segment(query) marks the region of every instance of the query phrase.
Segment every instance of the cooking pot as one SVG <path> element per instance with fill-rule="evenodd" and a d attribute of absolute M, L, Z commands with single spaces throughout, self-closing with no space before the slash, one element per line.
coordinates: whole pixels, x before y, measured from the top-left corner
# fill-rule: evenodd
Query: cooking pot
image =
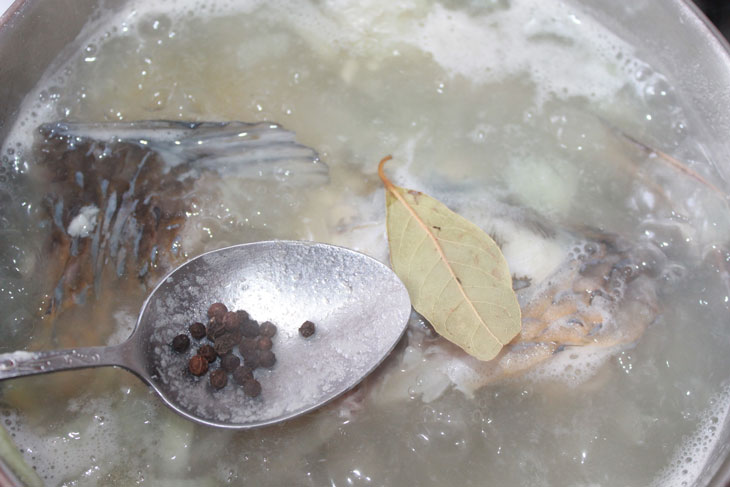
<path fill-rule="evenodd" d="M 730 46 L 690 0 L 635 0 L 631 2 L 609 2 L 602 0 L 580 0 L 581 4 L 624 40 L 636 47 L 638 56 L 652 61 L 653 65 L 667 77 L 687 111 L 687 117 L 707 135 L 705 151 L 726 182 L 730 177 L 730 146 L 727 136 L 730 131 Z M 17 116 L 23 98 L 35 85 L 41 76 L 56 59 L 64 59 L 64 52 L 88 20 L 94 18 L 99 9 L 119 9 L 124 0 L 17 0 L 0 19 L 0 140 L 4 139 Z M 697 485 L 730 485 L 730 417 L 721 419 L 723 431 L 715 449 L 709 457 Z M 0 485 L 21 485 L 9 463 L 0 458 Z"/>

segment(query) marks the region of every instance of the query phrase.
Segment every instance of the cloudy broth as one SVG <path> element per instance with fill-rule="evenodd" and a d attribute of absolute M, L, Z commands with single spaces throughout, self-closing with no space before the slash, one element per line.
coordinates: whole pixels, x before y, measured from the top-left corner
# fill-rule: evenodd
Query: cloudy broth
<path fill-rule="evenodd" d="M 16 293 L 7 300 L 13 344 L 34 349 L 118 343 L 129 332 L 149 288 L 134 275 L 104 275 L 97 292 L 28 328 L 55 283 L 36 279 L 55 257 L 43 253 L 52 223 L 42 210 L 44 191 L 34 173 L 39 155 L 31 149 L 38 124 L 64 119 L 87 122 L 156 119 L 200 121 L 275 121 L 296 132 L 298 141 L 316 149 L 330 170 L 327 184 L 299 184 L 295 175 L 273 180 L 202 173 L 178 199 L 194 202 L 176 239 L 161 253 L 174 254 L 173 262 L 230 244 L 276 238 L 317 240 L 352 247 L 387 262 L 384 197 L 375 167 L 382 156 L 394 154 L 388 168 L 394 182 L 435 196 L 479 225 L 487 226 L 495 207 L 506 204 L 540 212 L 540 220 L 575 233 L 590 225 L 632 241 L 648 241 L 661 251 L 651 282 L 656 291 L 656 316 L 637 342 L 602 353 L 565 352 L 524 375 L 473 388 L 444 375 L 445 359 L 429 352 L 435 340 L 415 314 L 404 342 L 362 388 L 321 410 L 282 425 L 246 432 L 220 431 L 188 422 L 172 413 L 135 377 L 116 369 L 61 373 L 3 383 L 1 399 L 7 427 L 28 463 L 50 485 L 244 485 L 503 485 L 546 486 L 691 485 L 712 446 L 729 407 L 727 206 L 713 191 L 662 162 L 620 133 L 690 161 L 702 161 L 701 140 L 665 77 L 630 47 L 573 4 L 533 1 L 341 2 L 168 3 L 136 5 L 96 21 L 84 31 L 71 58 L 46 76 L 29 98 L 4 148 L 2 194 L 8 202 L 3 229 L 3 287 Z M 711 166 L 698 162 L 694 169 L 713 178 Z M 512 263 L 541 257 L 511 254 Z"/>

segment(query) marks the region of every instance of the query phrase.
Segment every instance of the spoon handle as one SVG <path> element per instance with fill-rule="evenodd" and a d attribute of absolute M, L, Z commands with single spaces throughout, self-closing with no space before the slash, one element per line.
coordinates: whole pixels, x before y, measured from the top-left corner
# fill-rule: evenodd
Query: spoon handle
<path fill-rule="evenodd" d="M 0 354 L 0 380 L 72 369 L 102 366 L 121 366 L 129 368 L 125 359 L 125 348 L 124 344 L 117 346 L 108 346 L 32 352 L 22 351 Z"/>

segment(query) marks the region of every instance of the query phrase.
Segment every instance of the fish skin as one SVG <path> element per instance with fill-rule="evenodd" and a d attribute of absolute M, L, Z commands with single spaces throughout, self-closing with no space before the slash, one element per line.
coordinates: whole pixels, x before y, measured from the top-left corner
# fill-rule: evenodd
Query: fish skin
<path fill-rule="evenodd" d="M 102 280 L 112 284 L 126 276 L 135 276 L 137 281 L 149 286 L 185 258 L 176 250 L 184 224 L 196 201 L 190 198 L 195 182 L 204 172 L 220 178 L 232 177 L 276 181 L 284 186 L 316 186 L 329 182 L 329 169 L 314 150 L 296 142 L 294 133 L 274 123 L 219 122 L 150 121 L 83 123 L 62 121 L 44 124 L 39 127 L 34 149 L 37 163 L 32 171 L 35 183 L 45 191 L 43 206 L 47 218 L 53 223 L 45 249 L 55 257 L 46 269 L 49 285 L 53 286 L 43 307 L 50 322 L 61 312 L 102 293 Z M 83 208 L 94 208 L 93 231 L 83 237 L 69 234 L 68 228 Z"/>
<path fill-rule="evenodd" d="M 215 171 L 223 175 L 234 174 L 238 177 L 274 177 L 285 179 L 293 185 L 322 184 L 328 181 L 329 169 L 315 150 L 297 142 L 294 133 L 275 123 L 264 122 L 250 123 L 237 121 L 225 122 L 193 122 L 162 120 L 144 120 L 127 122 L 104 122 L 88 123 L 61 121 L 40 125 L 39 132 L 47 138 L 57 138 L 65 140 L 72 146 L 79 143 L 93 141 L 108 145 L 131 144 L 155 152 L 167 169 L 186 164 L 192 172 Z"/>

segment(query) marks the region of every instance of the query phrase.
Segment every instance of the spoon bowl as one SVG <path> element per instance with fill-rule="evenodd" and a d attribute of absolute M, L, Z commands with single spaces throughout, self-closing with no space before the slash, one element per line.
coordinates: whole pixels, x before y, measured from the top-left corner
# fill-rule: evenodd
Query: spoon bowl
<path fill-rule="evenodd" d="M 323 405 L 355 386 L 381 363 L 401 338 L 410 315 L 410 301 L 404 285 L 387 266 L 361 253 L 327 244 L 293 241 L 268 241 L 232 246 L 203 254 L 176 268 L 158 284 L 144 303 L 134 331 L 128 340 L 117 346 L 41 352 L 16 352 L 0 355 L 0 379 L 78 368 L 111 365 L 128 369 L 148 383 L 172 409 L 191 420 L 213 426 L 235 429 L 245 429 L 268 425 L 304 414 Z M 222 390 L 212 389 L 207 376 L 195 377 L 186 370 L 189 359 L 205 341 L 191 340 L 191 349 L 182 354 L 172 350 L 171 343 L 176 334 L 185 333 L 191 323 L 204 320 L 208 307 L 215 302 L 223 302 L 232 310 L 244 309 L 258 322 L 272 321 L 279 329 L 272 339 L 277 361 L 271 369 L 256 369 L 255 374 L 262 386 L 261 396 L 253 398 L 245 395 L 242 387 L 231 380 Z M 306 339 L 297 331 L 304 320 L 316 323 L 316 334 Z M 211 371 L 221 364 L 218 360 L 211 364 Z"/>

